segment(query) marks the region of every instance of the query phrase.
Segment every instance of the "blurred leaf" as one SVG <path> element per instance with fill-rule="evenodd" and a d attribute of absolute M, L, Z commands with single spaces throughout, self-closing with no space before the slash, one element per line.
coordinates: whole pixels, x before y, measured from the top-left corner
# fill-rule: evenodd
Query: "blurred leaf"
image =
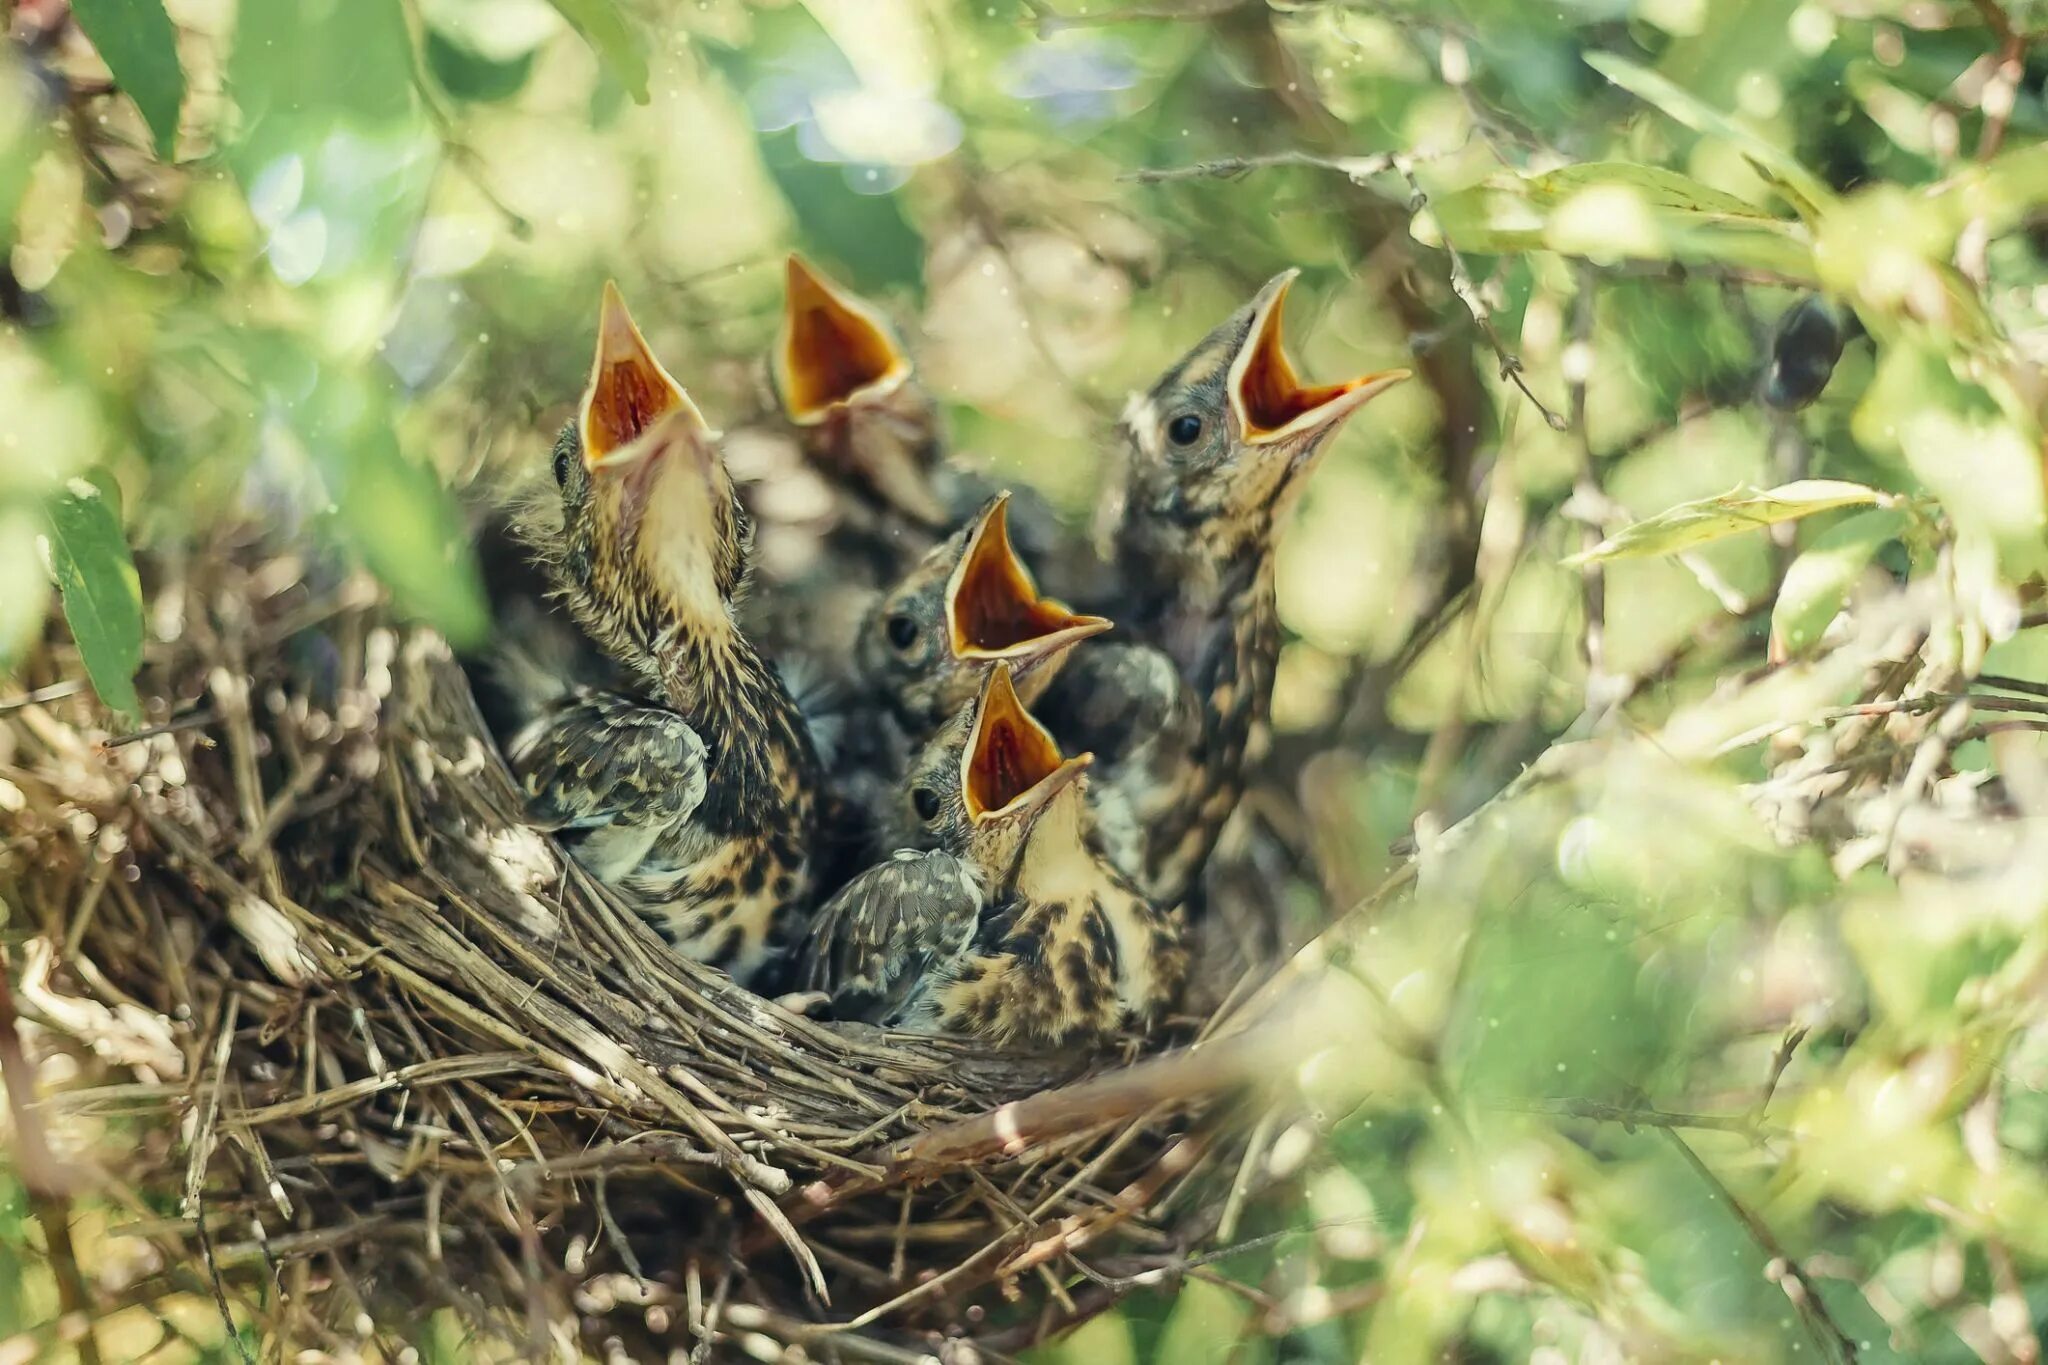
<path fill-rule="evenodd" d="M 1939 339 L 1904 335 L 1883 350 L 1876 378 L 1852 420 L 1857 435 L 1871 450 L 1895 450 L 1953 519 L 1958 532 L 1979 535 L 1997 546 L 2001 563 L 2014 580 L 2048 569 L 2048 472 L 2042 465 L 2042 432 L 2032 413 L 2002 383 L 1995 389 L 1975 381 L 1980 377 L 1997 383 L 1997 371 L 1980 368 Z"/>
<path fill-rule="evenodd" d="M 439 85 L 454 97 L 470 103 L 494 103 L 510 99 L 523 89 L 532 72 L 536 53 L 530 49 L 507 60 L 497 60 L 483 55 L 431 26 L 426 30 L 424 47 L 428 65 Z"/>
<path fill-rule="evenodd" d="M 333 501 L 339 529 L 404 610 L 429 621 L 458 645 L 475 643 L 488 632 L 488 617 L 473 553 L 452 500 L 433 471 L 405 457 L 396 441 L 386 395 L 363 376 L 323 367 L 308 399 L 290 405 L 290 424 L 310 454 Z"/>
<path fill-rule="evenodd" d="M 613 0 L 548 0 L 551 4 L 596 53 L 606 68 L 620 83 L 635 102 L 644 105 L 650 101 L 648 64 L 640 42 Z"/>
<path fill-rule="evenodd" d="M 1781 656 L 1797 655 L 1812 647 L 1845 604 L 1851 589 L 1885 543 L 1897 538 L 1909 521 L 1905 512 L 1896 508 L 1875 508 L 1852 515 L 1819 535 L 1787 568 L 1774 608 L 1771 628 L 1775 651 Z"/>
<path fill-rule="evenodd" d="M 1737 149 L 1786 192 L 1802 216 L 1813 217 L 1835 200 L 1831 190 L 1789 153 L 1710 106 L 1664 76 L 1611 52 L 1587 53 L 1586 63 L 1616 84 L 1695 132 L 1719 138 Z"/>
<path fill-rule="evenodd" d="M 159 158 L 169 162 L 173 157 L 180 109 L 185 90 L 184 76 L 178 60 L 175 31 L 160 0 L 71 0 L 71 13 L 110 70 L 116 84 L 136 103 L 153 135 Z"/>
<path fill-rule="evenodd" d="M 439 149 L 428 131 L 413 83 L 413 46 L 398 0 L 311 0 L 302 4 L 244 5 L 226 78 L 242 116 L 224 154 L 267 237 L 264 252 L 287 285 L 338 282 L 355 273 L 389 275 L 417 228 Z"/>
<path fill-rule="evenodd" d="M 1884 495 L 1865 485 L 1833 480 L 1801 480 L 1768 490 L 1741 488 L 1719 496 L 1680 504 L 1615 533 L 1591 550 L 1569 557 L 1564 563 L 1571 565 L 1671 554 L 1726 537 L 1840 507 L 1878 502 Z"/>
<path fill-rule="evenodd" d="M 1242 1359 L 1247 1336 L 1253 1329 L 1250 1307 L 1223 1287 L 1199 1281 L 1188 1281 L 1173 1298 L 1170 1314 L 1148 1358 L 1162 1365 L 1221 1365 Z"/>
<path fill-rule="evenodd" d="M 44 519 L 29 506 L 16 505 L 0 508 L 0 674 L 4 674 L 40 639 L 49 611 L 50 575 L 38 545 L 44 534 Z"/>
<path fill-rule="evenodd" d="M 820 258 L 843 271 L 857 290 L 875 290 L 894 285 L 922 286 L 925 255 L 923 241 L 905 217 L 894 195 L 860 195 L 847 186 L 844 167 L 811 161 L 800 152 L 794 130 L 764 135 L 759 139 L 766 167 L 790 205 L 793 219 L 802 226 L 803 242 Z"/>
<path fill-rule="evenodd" d="M 1437 197 L 1415 225 L 1417 239 L 1436 246 L 1446 237 L 1461 249 L 1488 253 L 1549 250 L 1596 259 L 1669 259 L 1746 265 L 1809 280 L 1815 272 L 1801 226 L 1676 172 L 1627 163 L 1596 162 L 1565 167 L 1539 176 L 1497 175 L 1480 185 Z"/>
<path fill-rule="evenodd" d="M 58 585 L 64 614 L 96 691 L 109 707 L 133 718 L 142 710 L 132 681 L 140 665 L 144 626 L 139 580 L 117 510 L 97 486 L 83 479 L 72 479 L 45 504 L 49 536 L 49 567 Z"/>

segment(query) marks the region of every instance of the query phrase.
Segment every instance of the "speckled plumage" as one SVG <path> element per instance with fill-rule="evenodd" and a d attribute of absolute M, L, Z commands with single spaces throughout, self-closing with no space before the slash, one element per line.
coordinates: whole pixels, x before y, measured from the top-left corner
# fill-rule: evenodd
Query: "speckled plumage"
<path fill-rule="evenodd" d="M 1274 540 L 1321 449 L 1346 416 L 1407 373 L 1395 370 L 1320 389 L 1300 383 L 1281 349 L 1281 311 L 1293 271 L 1270 281 L 1253 300 L 1211 332 L 1144 394 L 1132 397 L 1120 428 L 1128 459 L 1108 542 L 1122 636 L 1169 658 L 1186 691 L 1173 696 L 1152 660 L 1097 650 L 1077 657 L 1044 702 L 1054 726 L 1090 734 L 1089 710 L 1102 695 L 1151 697 L 1153 729 L 1127 729 L 1128 740 L 1105 749 L 1102 804 L 1111 824 L 1134 834 L 1137 842 L 1118 859 L 1154 903 L 1177 906 L 1185 899 L 1242 791 L 1246 753 L 1266 721 L 1280 643 L 1274 584 Z"/>
<path fill-rule="evenodd" d="M 537 813 L 597 876 L 615 885 L 684 953 L 749 975 L 808 902 L 819 768 L 808 733 L 782 681 L 735 624 L 732 606 L 744 587 L 751 530 L 709 432 L 682 390 L 662 372 L 609 290 L 597 361 L 583 413 L 558 439 L 553 460 L 560 516 L 529 515 L 523 530 L 573 616 L 599 648 L 637 680 L 636 693 L 575 691 L 546 710 L 513 745 L 513 761 Z"/>
<path fill-rule="evenodd" d="M 1186 965 L 1177 918 L 1159 914 L 1109 862 L 1092 835 L 1082 772 L 1088 759 L 1067 760 L 1017 700 L 1006 663 L 998 665 L 981 692 L 920 755 L 906 782 L 905 811 L 935 846 L 928 852 L 902 850 L 855 879 L 821 912 L 809 950 L 811 984 L 832 994 L 836 1014 L 918 1030 L 979 1034 L 999 1043 L 1047 1045 L 1098 1040 L 1127 1023 L 1149 1023 L 1178 990 Z"/>
<path fill-rule="evenodd" d="M 938 968 L 921 1020 L 942 1031 L 976 1033 L 998 1043 L 1061 1044 L 1101 1040 L 1127 1025 L 1141 1028 L 1153 1023 L 1181 989 L 1188 961 L 1180 915 L 1161 912 L 1111 861 L 1093 833 L 1084 780 L 1054 795 L 1027 835 L 1005 900 L 977 938 L 974 950 Z"/>

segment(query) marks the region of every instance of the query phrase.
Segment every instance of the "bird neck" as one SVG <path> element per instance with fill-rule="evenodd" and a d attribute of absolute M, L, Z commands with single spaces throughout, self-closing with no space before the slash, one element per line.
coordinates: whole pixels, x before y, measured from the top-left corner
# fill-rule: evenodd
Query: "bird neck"
<path fill-rule="evenodd" d="M 651 661 L 663 700 L 696 730 L 710 753 L 709 783 L 698 817 L 716 831 L 736 832 L 778 824 L 778 813 L 802 815 L 815 787 L 817 760 L 800 712 L 778 674 L 735 627 L 720 631 L 676 630 Z"/>
<path fill-rule="evenodd" d="M 1270 535 L 1208 543 L 1193 535 L 1151 536 L 1139 531 L 1119 538 L 1118 578 L 1130 594 L 1131 608 L 1118 614 L 1119 628 L 1167 653 L 1193 689 L 1209 703 L 1219 688 L 1247 679 L 1262 701 L 1269 690 L 1278 640 L 1275 564 Z"/>
<path fill-rule="evenodd" d="M 1083 815 L 1084 801 L 1078 784 L 1057 794 L 1034 825 L 1026 841 L 1018 867 L 1015 884 L 1018 891 L 1030 900 L 1058 899 L 1084 889 L 1099 878 L 1099 868 L 1089 843 Z"/>

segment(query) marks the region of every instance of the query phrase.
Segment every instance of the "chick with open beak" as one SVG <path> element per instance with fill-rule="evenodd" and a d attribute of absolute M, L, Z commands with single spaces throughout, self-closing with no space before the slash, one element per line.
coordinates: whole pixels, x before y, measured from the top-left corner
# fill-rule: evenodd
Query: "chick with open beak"
<path fill-rule="evenodd" d="M 941 450 L 936 403 L 915 377 L 909 357 L 881 312 L 825 277 L 794 252 L 787 259 L 785 308 L 770 363 L 772 379 L 786 419 L 796 428 L 808 459 L 837 487 L 868 504 L 868 512 L 934 533 L 949 524 L 948 510 L 932 481 Z"/>
<path fill-rule="evenodd" d="M 1379 371 L 1323 386 L 1303 382 L 1283 345 L 1283 309 L 1296 271 L 1279 275 L 1127 406 L 1121 429 L 1128 456 L 1119 511 L 1107 547 L 1119 593 L 1118 621 L 1124 638 L 1164 653 L 1178 674 L 1178 687 L 1158 670 L 1156 657 L 1101 650 L 1076 660 L 1043 700 L 1059 732 L 1105 743 L 1101 805 L 1120 808 L 1115 822 L 1140 838 L 1125 867 L 1157 904 L 1182 903 L 1242 792 L 1246 747 L 1268 714 L 1280 640 L 1274 588 L 1275 543 L 1289 511 L 1333 434 L 1371 399 L 1409 376 L 1408 370 Z"/>
<path fill-rule="evenodd" d="M 635 684 L 629 691 L 579 689 L 562 698 L 516 737 L 509 752 L 535 814 L 597 878 L 615 886 L 683 952 L 746 976 L 765 961 L 769 944 L 807 904 L 818 765 L 806 730 L 782 682 L 737 626 L 732 609 L 746 576 L 751 530 L 711 430 L 687 394 L 654 357 L 614 286 L 606 285 L 591 380 L 578 413 L 557 442 L 552 462 L 561 519 L 536 518 L 524 530 L 576 622 Z"/>
<path fill-rule="evenodd" d="M 1018 697 L 1007 662 L 998 662 L 974 697 L 922 752 L 909 777 L 909 798 L 934 849 L 902 850 L 855 879 L 819 913 L 807 951 L 810 985 L 831 994 L 835 1015 L 921 1031 L 974 1033 L 1001 1043 L 1052 1043 L 1100 1038 L 1126 1022 L 1143 1024 L 1155 1017 L 1178 988 L 1186 967 L 1177 920 L 1156 913 L 1090 842 L 1083 781 L 1091 756 L 1067 758 Z"/>
<path fill-rule="evenodd" d="M 863 623 L 855 656 L 861 685 L 892 712 L 912 747 L 920 745 L 969 700 L 998 663 L 1007 663 L 1018 692 L 1029 704 L 1057 674 L 1071 646 L 1111 628 L 1108 618 L 1077 613 L 1039 592 L 1032 574 L 1012 543 L 1009 530 L 1009 493 L 992 496 L 966 525 L 928 552 L 903 579 L 880 598 Z"/>

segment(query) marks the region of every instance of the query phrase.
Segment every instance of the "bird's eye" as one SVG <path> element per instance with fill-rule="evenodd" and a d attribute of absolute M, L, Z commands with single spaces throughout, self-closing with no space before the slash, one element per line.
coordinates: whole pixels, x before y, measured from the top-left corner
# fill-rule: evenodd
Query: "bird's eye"
<path fill-rule="evenodd" d="M 1167 436 L 1174 445 L 1185 447 L 1191 445 L 1201 438 L 1204 427 L 1203 419 L 1196 413 L 1181 413 L 1170 420 L 1167 426 Z"/>
<path fill-rule="evenodd" d="M 907 650 L 915 644 L 919 635 L 919 629 L 917 621 L 907 614 L 898 613 L 890 616 L 885 623 L 885 631 L 890 644 L 899 651 Z"/>
<path fill-rule="evenodd" d="M 933 789 L 921 786 L 913 790 L 911 796 L 913 807 L 919 819 L 927 823 L 934 821 L 939 816 L 940 806 L 940 798 Z"/>
<path fill-rule="evenodd" d="M 571 451 L 565 447 L 556 450 L 553 457 L 552 472 L 555 481 L 559 487 L 565 486 L 570 472 Z"/>

